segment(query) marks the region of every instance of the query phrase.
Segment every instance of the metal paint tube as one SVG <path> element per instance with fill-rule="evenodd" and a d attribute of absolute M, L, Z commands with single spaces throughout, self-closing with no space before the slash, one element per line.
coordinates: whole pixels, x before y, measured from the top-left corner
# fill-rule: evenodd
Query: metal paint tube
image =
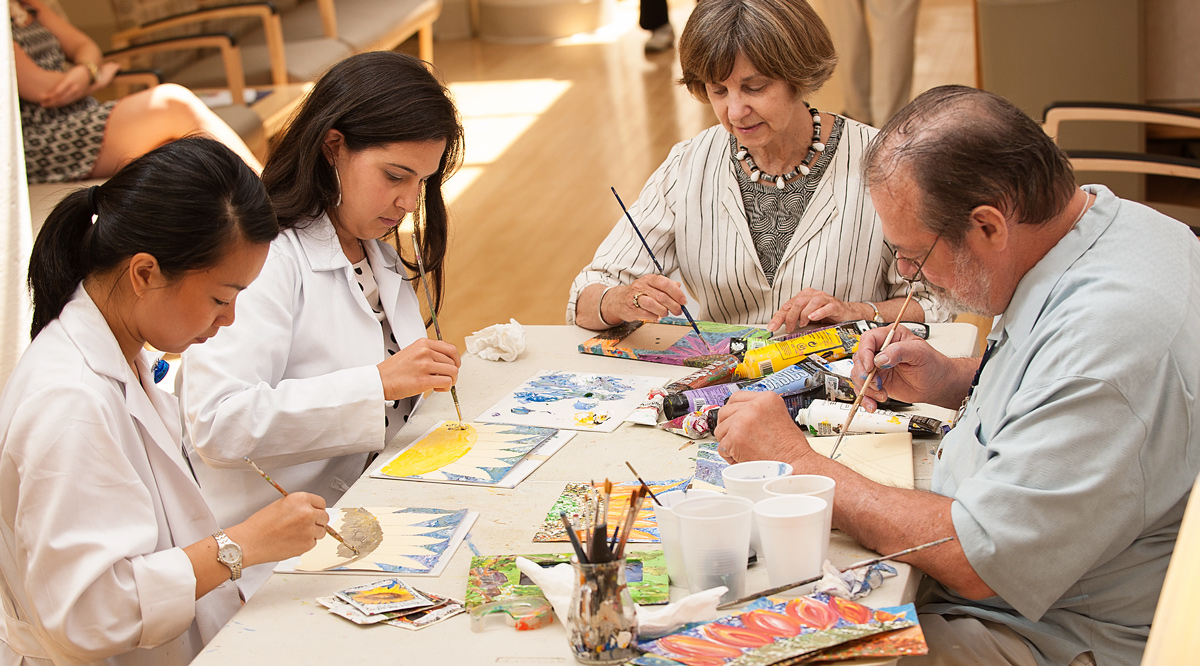
<path fill-rule="evenodd" d="M 823 387 L 817 387 L 803 392 L 790 395 L 782 396 L 790 418 L 795 419 L 797 414 L 815 400 L 820 399 L 823 394 Z M 709 432 L 714 431 L 718 421 L 720 408 L 713 408 L 704 412 Z"/>
<path fill-rule="evenodd" d="M 707 406 L 696 412 L 689 413 L 658 425 L 659 427 L 672 433 L 693 439 L 699 439 L 707 437 L 711 432 L 709 425 L 708 414 L 720 408 L 714 406 Z"/>
<path fill-rule="evenodd" d="M 652 426 L 657 425 L 662 408 L 664 398 L 666 394 L 664 388 L 653 388 L 648 391 L 647 398 L 635 408 L 631 414 L 623 420 L 627 422 L 638 424 Z"/>
<path fill-rule="evenodd" d="M 666 395 L 670 395 L 708 386 L 723 384 L 733 380 L 734 371 L 739 361 L 735 355 L 725 355 L 717 360 L 712 362 L 695 372 L 681 379 L 671 382 L 664 387 Z"/>
<path fill-rule="evenodd" d="M 843 323 L 774 340 L 769 344 L 756 348 L 748 348 L 738 369 L 738 377 L 755 378 L 777 372 L 797 362 L 806 356 L 820 356 L 832 361 L 852 355 L 856 349 L 862 333 L 868 330 L 865 322 L 843 322 Z"/>
<path fill-rule="evenodd" d="M 916 414 L 902 414 L 878 408 L 874 413 L 862 409 L 857 412 L 846 434 L 891 433 L 901 433 L 906 432 L 932 434 L 944 434 L 948 429 L 944 423 L 938 420 Z M 853 405 L 825 400 L 814 400 L 809 406 L 798 413 L 795 418 L 797 423 L 807 428 L 810 433 L 821 436 L 839 435 Z"/>
<path fill-rule="evenodd" d="M 784 395 L 790 395 L 822 386 L 822 370 L 809 363 L 799 363 L 769 376 L 755 381 L 717 385 L 685 392 L 664 398 L 663 413 L 669 419 L 677 418 L 711 405 L 721 406 L 736 390 L 769 391 Z"/>

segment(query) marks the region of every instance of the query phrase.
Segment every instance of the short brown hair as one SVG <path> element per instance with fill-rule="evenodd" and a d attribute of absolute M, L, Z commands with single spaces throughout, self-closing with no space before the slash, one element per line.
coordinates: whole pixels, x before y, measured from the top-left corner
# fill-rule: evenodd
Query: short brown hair
<path fill-rule="evenodd" d="M 863 161 L 868 187 L 877 187 L 898 169 L 906 169 L 919 189 L 921 216 L 927 229 L 957 244 L 968 231 L 971 212 L 981 205 L 992 206 L 1026 224 L 1041 224 L 1055 217 L 1072 198 L 1076 185 L 1069 160 L 1033 119 L 999 95 L 965 86 L 939 86 L 923 93 L 896 114 L 870 143 Z"/>
<path fill-rule="evenodd" d="M 678 44 L 683 75 L 679 81 L 699 100 L 708 102 L 705 84 L 723 81 L 731 74 L 738 53 L 742 53 L 759 73 L 770 78 L 786 81 L 801 98 L 806 97 L 817 91 L 832 75 L 837 57 L 829 32 L 813 8 L 804 0 L 700 0 L 690 16 Z"/>

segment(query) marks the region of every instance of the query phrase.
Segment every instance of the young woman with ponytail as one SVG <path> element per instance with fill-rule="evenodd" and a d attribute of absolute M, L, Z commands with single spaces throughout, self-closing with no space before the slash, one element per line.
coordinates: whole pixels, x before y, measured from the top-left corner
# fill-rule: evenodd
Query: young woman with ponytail
<path fill-rule="evenodd" d="M 104 184 L 72 193 L 55 208 L 35 241 L 28 271 L 34 306 L 33 339 L 0 398 L 0 663 L 187 664 L 241 605 L 235 580 L 244 566 L 286 558 L 308 550 L 322 534 L 327 519 L 322 498 L 300 492 L 275 501 L 239 524 L 219 522 L 205 503 L 184 452 L 178 409 L 173 397 L 154 386 L 153 360 L 144 345 L 175 353 L 206 340 L 233 321 L 236 296 L 257 276 L 279 228 L 262 184 L 237 155 L 215 140 L 196 138 L 169 143 L 133 161 Z"/>

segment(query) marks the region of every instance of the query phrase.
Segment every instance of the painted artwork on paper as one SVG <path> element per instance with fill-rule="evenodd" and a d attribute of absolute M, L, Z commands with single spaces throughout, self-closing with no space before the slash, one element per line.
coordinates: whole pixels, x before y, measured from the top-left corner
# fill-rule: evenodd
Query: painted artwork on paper
<path fill-rule="evenodd" d="M 516 555 L 473 556 L 471 563 L 464 603 L 469 610 L 486 603 L 543 595 L 541 589 L 519 570 L 516 564 Z M 626 580 L 631 596 L 635 603 L 645 605 L 666 604 L 669 599 L 669 585 L 665 562 L 661 551 L 627 551 L 626 556 Z M 521 555 L 542 567 L 570 562 L 571 553 Z"/>
<path fill-rule="evenodd" d="M 642 400 L 649 389 L 662 386 L 667 380 L 660 377 L 606 375 L 557 371 L 544 371 L 528 379 L 510 394 L 485 411 L 476 421 L 488 423 L 504 423 L 573 430 L 614 431 Z"/>
<path fill-rule="evenodd" d="M 398 508 L 353 507 L 331 510 L 331 526 L 360 551 L 358 556 L 331 537 L 321 538 L 312 549 L 302 555 L 291 570 L 302 572 L 377 572 L 412 575 L 438 575 L 462 541 L 478 513 L 467 509 L 451 510 L 412 507 Z"/>
<path fill-rule="evenodd" d="M 900 609 L 901 613 L 873 609 L 854 602 L 820 593 L 783 602 L 754 604 L 750 610 L 706 623 L 689 625 L 679 632 L 640 643 L 640 648 L 659 657 L 687 666 L 719 666 L 735 661 L 740 666 L 761 666 L 812 655 L 846 644 L 920 626 L 911 605 Z M 905 654 L 925 654 L 923 636 L 915 642 L 910 633 L 895 646 Z M 877 656 L 888 646 L 878 642 L 872 649 Z M 854 648 L 860 648 L 864 643 L 855 643 Z"/>
<path fill-rule="evenodd" d="M 697 452 L 695 476 L 695 480 L 720 488 L 724 487 L 722 475 L 722 470 L 730 464 L 717 452 L 718 442 L 714 441 L 700 441 Z"/>
<path fill-rule="evenodd" d="M 452 429 L 455 422 L 443 421 L 377 469 L 372 476 L 408 480 L 493 485 L 497 484 L 520 462 L 557 434 L 555 429 L 517 425 L 491 424 L 467 424 L 467 429 Z"/>
<path fill-rule="evenodd" d="M 565 512 L 576 526 L 589 526 L 593 513 L 589 508 L 591 501 L 602 491 L 603 483 L 590 484 L 573 482 L 567 484 L 562 493 L 551 508 L 543 524 L 534 537 L 534 542 L 565 542 L 570 541 L 560 518 L 560 512 Z M 632 482 L 614 483 L 607 516 L 608 536 L 612 537 L 618 526 L 622 524 L 633 491 L 640 487 L 640 483 Z M 628 540 L 634 543 L 660 543 L 656 518 L 654 514 L 652 501 L 646 500 L 639 512 Z M 685 488 L 688 478 L 670 481 L 648 482 L 648 486 L 655 495 Z"/>
<path fill-rule="evenodd" d="M 763 328 L 704 321 L 695 322 L 703 339 L 697 336 L 686 319 L 679 317 L 665 317 L 656 322 L 628 322 L 602 332 L 578 346 L 580 353 L 622 358 L 673 365 L 701 367 L 706 364 L 706 356 L 731 353 L 730 342 L 735 338 L 762 340 L 770 339 L 771 333 Z"/>

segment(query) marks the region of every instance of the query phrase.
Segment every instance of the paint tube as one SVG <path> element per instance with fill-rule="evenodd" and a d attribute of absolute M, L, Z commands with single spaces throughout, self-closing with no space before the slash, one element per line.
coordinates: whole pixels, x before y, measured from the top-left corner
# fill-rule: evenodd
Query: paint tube
<path fill-rule="evenodd" d="M 949 430 L 944 423 L 938 420 L 916 414 L 903 414 L 881 409 L 877 409 L 874 413 L 859 409 L 846 434 L 889 433 L 901 433 L 906 432 L 932 434 L 943 434 Z M 795 418 L 797 423 L 807 428 L 810 433 L 821 436 L 839 435 L 853 405 L 825 400 L 814 400 L 809 406 L 799 412 Z"/>
<path fill-rule="evenodd" d="M 726 383 L 732 381 L 735 368 L 739 361 L 734 355 L 721 355 L 697 371 L 679 380 L 674 381 L 663 387 L 667 396 L 689 390 Z"/>
<path fill-rule="evenodd" d="M 663 400 L 666 394 L 664 388 L 653 388 L 648 391 L 646 399 L 636 407 L 630 415 L 623 420 L 626 422 L 651 426 L 657 425 L 663 404 Z"/>
<path fill-rule="evenodd" d="M 674 419 L 711 405 L 720 406 L 737 390 L 768 391 L 784 395 L 789 395 L 812 389 L 821 386 L 823 372 L 815 364 L 805 362 L 796 364 L 762 379 L 706 387 L 665 397 L 663 407 L 664 415 L 669 419 Z"/>
<path fill-rule="evenodd" d="M 823 394 L 823 388 L 819 386 L 800 393 L 782 396 L 790 418 L 795 419 L 797 414 L 815 400 L 820 399 Z M 719 417 L 720 408 L 713 408 L 704 412 L 707 423 L 707 429 L 710 433 L 715 430 Z"/>
<path fill-rule="evenodd" d="M 843 323 L 782 338 L 762 347 L 747 350 L 737 372 L 740 378 L 758 378 L 779 371 L 798 362 L 807 356 L 819 356 L 829 360 L 835 360 L 852 355 L 857 348 L 861 334 L 867 330 L 866 322 L 856 321 Z"/>
<path fill-rule="evenodd" d="M 731 394 L 756 382 L 758 380 L 749 380 L 744 382 L 720 384 L 686 391 L 665 397 L 663 404 L 663 414 L 669 421 L 711 405 L 719 406 L 724 404 Z"/>
<path fill-rule="evenodd" d="M 708 415 L 719 408 L 715 406 L 707 406 L 698 411 L 686 414 L 660 424 L 659 427 L 669 432 L 692 439 L 701 439 L 707 437 L 711 432 L 710 423 Z"/>

